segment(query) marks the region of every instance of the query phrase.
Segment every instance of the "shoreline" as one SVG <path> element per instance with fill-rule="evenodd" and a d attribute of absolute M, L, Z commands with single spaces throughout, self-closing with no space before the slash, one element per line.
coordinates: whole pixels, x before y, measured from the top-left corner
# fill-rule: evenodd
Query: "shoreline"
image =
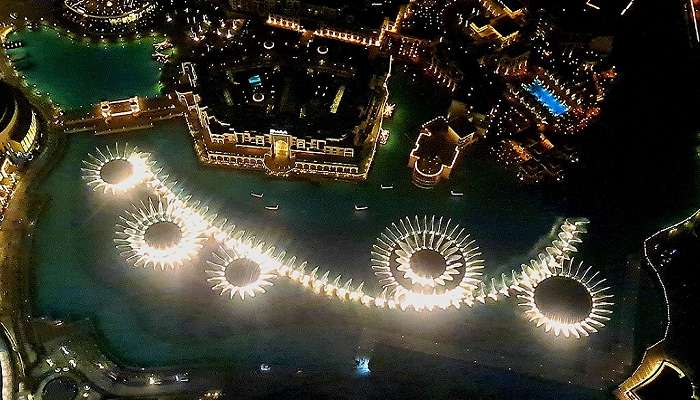
<path fill-rule="evenodd" d="M 36 217 L 40 218 L 42 212 L 52 199 L 39 199 L 34 196 L 38 196 L 38 189 L 41 183 L 45 180 L 47 175 L 55 168 L 56 163 L 60 162 L 65 152 L 70 140 L 66 134 L 46 132 L 47 139 L 54 139 L 53 135 L 57 135 L 60 137 L 54 138 L 57 140 L 62 139 L 55 145 L 64 147 L 53 149 L 47 164 L 42 167 L 47 170 L 45 175 L 35 177 L 31 180 L 30 180 L 23 176 L 23 183 L 28 184 L 23 190 L 24 197 L 28 200 L 17 206 L 20 209 L 23 205 L 26 210 L 18 212 L 28 214 L 30 211 L 38 213 Z M 20 249 L 16 249 L 18 252 L 17 259 L 26 258 L 30 258 L 29 262 L 23 267 L 30 273 L 25 273 L 23 277 L 25 278 L 24 287 L 24 291 L 27 295 L 24 300 L 29 299 L 29 306 L 31 312 L 32 310 L 32 298 L 31 293 L 33 280 L 31 278 L 33 271 L 29 271 L 34 266 L 31 257 L 32 240 L 22 236 L 24 239 L 21 241 L 30 249 L 22 253 Z M 89 320 L 93 330 L 94 339 L 98 344 L 103 353 L 111 357 L 109 347 L 104 342 L 104 340 L 99 333 L 99 329 L 93 320 Z M 27 227 L 25 233 L 32 234 L 34 227 L 30 228 Z M 40 203 L 41 207 L 33 207 L 33 203 Z M 12 202 L 15 203 L 20 202 L 13 196 Z M 45 151 L 49 149 L 46 148 L 42 150 L 42 157 Z M 149 371 L 154 370 L 154 371 L 159 369 L 149 368 Z M 24 313 L 23 315 L 30 315 L 33 313 Z M 139 369 L 139 367 L 125 367 L 130 368 Z M 37 175 L 40 175 L 41 171 L 37 171 Z M 31 99 L 36 96 L 32 93 Z M 30 325 L 27 329 L 31 330 L 31 322 Z M 119 365 L 123 366 L 125 365 L 119 362 Z M 42 100 L 44 98 L 40 98 L 36 101 Z M 22 87 L 23 92 L 26 87 Z M 28 305 L 23 304 L 23 308 Z M 165 367 L 162 369 L 166 369 L 169 367 Z M 52 134 L 52 137 L 47 137 Z M 27 321 L 24 322 L 26 325 Z"/>

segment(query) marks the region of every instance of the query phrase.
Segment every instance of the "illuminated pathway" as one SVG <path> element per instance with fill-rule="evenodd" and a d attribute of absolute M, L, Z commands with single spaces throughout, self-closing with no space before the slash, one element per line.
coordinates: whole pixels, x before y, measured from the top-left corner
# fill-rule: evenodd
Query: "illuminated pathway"
<path fill-rule="evenodd" d="M 205 272 L 214 292 L 241 300 L 265 293 L 275 277 L 285 277 L 316 294 L 380 309 L 429 311 L 492 301 L 515 294 L 527 318 L 554 335 L 579 338 L 595 332 L 609 320 L 612 296 L 596 272 L 571 259 L 585 231 L 586 220 L 562 221 L 555 238 L 536 259 L 507 275 L 485 279 L 482 273 L 484 265 L 475 242 L 463 228 L 444 217 L 426 216 L 405 217 L 393 223 L 381 233 L 371 251 L 372 267 L 381 287 L 379 294 L 366 293 L 365 282 L 355 282 L 338 274 L 313 268 L 271 245 L 261 241 L 214 214 L 181 190 L 174 189 L 176 183 L 163 174 L 148 154 L 127 146 L 97 151 L 97 156 L 89 155 L 82 168 L 83 178 L 93 190 L 117 195 L 142 184 L 158 198 L 135 206 L 120 217 L 115 242 L 123 257 L 133 265 L 165 269 L 181 266 L 194 257 L 204 246 L 204 240 L 214 239 L 220 247 Z"/>
<path fill-rule="evenodd" d="M 651 269 L 660 286 L 663 295 L 666 314 L 663 335 L 658 341 L 647 348 L 638 367 L 614 392 L 617 398 L 637 400 L 646 398 L 644 394 L 647 389 L 656 390 L 661 386 L 664 392 L 670 383 L 677 385 L 685 381 L 691 398 L 698 399 L 698 391 L 694 384 L 695 372 L 692 368 L 694 352 L 687 347 L 693 346 L 692 339 L 695 333 L 693 319 L 688 317 L 695 314 L 685 308 L 670 305 L 695 304 L 696 295 L 692 285 L 685 282 L 684 273 L 694 273 L 687 270 L 697 262 L 697 246 L 694 253 L 687 249 L 676 247 L 684 233 L 690 237 L 694 225 L 700 221 L 700 210 L 696 210 L 693 214 L 681 221 L 658 231 L 644 240 L 643 247 L 645 262 Z M 685 253 L 685 264 L 671 257 L 664 259 L 663 253 L 672 249 L 681 254 Z M 692 246 L 696 246 L 698 240 L 695 234 Z M 673 275 L 669 270 L 673 267 Z M 686 267 L 685 272 L 680 267 Z"/>

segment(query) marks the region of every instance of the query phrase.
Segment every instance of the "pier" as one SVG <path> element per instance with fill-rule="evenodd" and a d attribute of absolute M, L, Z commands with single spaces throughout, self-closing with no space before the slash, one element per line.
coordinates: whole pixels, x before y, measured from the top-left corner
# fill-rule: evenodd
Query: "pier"
<path fill-rule="evenodd" d="M 63 122 L 64 132 L 69 133 L 77 133 L 92 132 L 97 135 L 124 133 L 132 131 L 152 128 L 156 122 L 182 117 L 185 111 L 184 107 L 179 103 L 175 97 L 170 94 L 153 98 L 137 97 L 126 99 L 110 101 L 104 101 L 94 106 L 87 112 L 74 112 L 66 116 Z"/>

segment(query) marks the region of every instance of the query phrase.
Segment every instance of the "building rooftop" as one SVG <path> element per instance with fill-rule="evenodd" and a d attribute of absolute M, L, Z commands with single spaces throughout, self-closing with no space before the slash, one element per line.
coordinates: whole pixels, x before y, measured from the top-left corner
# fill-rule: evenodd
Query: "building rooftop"
<path fill-rule="evenodd" d="M 241 40 L 243 55 L 238 59 L 207 71 L 208 84 L 202 85 L 202 98 L 218 118 L 229 123 L 238 130 L 255 130 L 261 133 L 270 129 L 285 130 L 300 137 L 335 138 L 350 137 L 356 125 L 362 121 L 370 108 L 374 94 L 373 89 L 385 71 L 388 61 L 371 58 L 366 48 L 323 38 L 305 37 L 295 32 L 266 28 L 259 30 L 252 27 Z"/>
<path fill-rule="evenodd" d="M 480 13 L 473 17 L 472 17 L 470 22 L 475 24 L 474 25 L 480 28 L 490 23 L 490 18 L 489 18 L 483 14 L 485 13 Z"/>
<path fill-rule="evenodd" d="M 516 0 L 497 0 L 510 10 L 514 12 L 518 11 L 519 9 L 523 8 L 523 4 L 520 1 Z"/>
<path fill-rule="evenodd" d="M 31 105 L 20 91 L 0 81 L 0 148 L 4 147 L 7 141 L 12 140 L 19 142 L 24 138 L 32 118 L 32 112 Z"/>
<path fill-rule="evenodd" d="M 156 2 L 149 0 L 111 0 L 107 1 L 103 0 L 65 0 L 64 3 L 66 7 L 72 11 L 84 16 L 99 18 L 104 17 L 117 17 L 130 14 L 136 14 L 153 7 Z"/>
<path fill-rule="evenodd" d="M 511 18 L 507 16 L 503 16 L 491 22 L 491 26 L 502 36 L 505 37 L 513 33 L 517 32 L 520 28 L 516 21 Z"/>
<path fill-rule="evenodd" d="M 418 163 L 417 167 L 423 174 L 435 174 L 441 169 L 443 165 L 450 166 L 454 163 L 458 155 L 459 151 L 457 147 L 459 143 L 460 136 L 452 129 L 444 118 L 437 118 L 424 126 L 423 130 L 416 141 L 416 145 L 411 154 L 418 157 Z"/>

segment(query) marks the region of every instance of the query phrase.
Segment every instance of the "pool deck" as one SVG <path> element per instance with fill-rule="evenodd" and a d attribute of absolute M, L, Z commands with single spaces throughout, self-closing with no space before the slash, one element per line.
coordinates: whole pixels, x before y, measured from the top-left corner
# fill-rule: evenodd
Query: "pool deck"
<path fill-rule="evenodd" d="M 534 80 L 531 84 L 527 86 L 529 92 L 536 97 L 539 102 L 546 107 L 549 112 L 556 117 L 560 117 L 568 112 L 569 107 L 561 101 L 548 89 L 538 80 Z"/>

